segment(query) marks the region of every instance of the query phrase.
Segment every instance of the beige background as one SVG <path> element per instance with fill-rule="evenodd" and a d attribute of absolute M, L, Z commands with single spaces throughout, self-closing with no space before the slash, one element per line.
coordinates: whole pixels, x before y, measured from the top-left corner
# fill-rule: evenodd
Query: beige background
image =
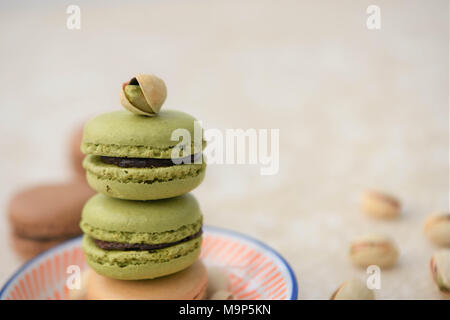
<path fill-rule="evenodd" d="M 120 84 L 138 72 L 154 72 L 165 79 L 169 92 L 165 107 L 182 109 L 195 115 L 209 128 L 280 128 L 280 172 L 274 176 L 260 176 L 258 166 L 210 166 L 205 181 L 195 192 L 202 205 L 207 223 L 240 231 L 263 240 L 279 251 L 292 265 L 298 277 L 301 299 L 327 299 L 341 282 L 352 277 L 365 278 L 365 272 L 352 267 L 347 256 L 349 240 L 366 231 L 379 231 L 391 235 L 400 246 L 401 256 L 398 266 L 382 273 L 382 290 L 376 293 L 379 298 L 440 298 L 428 273 L 428 261 L 435 248 L 423 236 L 422 225 L 428 211 L 448 210 L 449 195 L 448 148 L 448 1 L 208 1 L 194 1 L 100 2 L 77 1 L 82 11 L 82 28 L 78 31 L 67 31 L 65 10 L 70 1 L 40 1 L 41 6 L 2 3 L 0 13 L 0 87 L 1 107 L 0 126 L 1 162 L 0 203 L 2 210 L 0 217 L 0 285 L 20 264 L 7 243 L 6 202 L 13 192 L 31 184 L 68 179 L 70 175 L 66 145 L 68 136 L 76 125 L 95 114 L 120 108 L 118 96 Z M 368 187 L 380 188 L 397 194 L 405 204 L 403 217 L 393 222 L 374 221 L 362 215 L 358 206 L 360 193 Z M 370 32 L 365 26 L 367 5 L 375 3 L 381 7 L 383 29 Z"/>

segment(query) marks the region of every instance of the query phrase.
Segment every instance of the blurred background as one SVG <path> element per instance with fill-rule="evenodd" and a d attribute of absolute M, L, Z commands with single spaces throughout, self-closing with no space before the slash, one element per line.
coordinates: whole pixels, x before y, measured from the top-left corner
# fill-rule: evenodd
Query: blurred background
<path fill-rule="evenodd" d="M 353 267 L 348 257 L 349 241 L 362 233 L 374 231 L 391 235 L 397 241 L 401 254 L 398 266 L 382 273 L 382 289 L 376 293 L 378 298 L 433 299 L 441 297 L 429 276 L 428 262 L 435 248 L 423 235 L 423 220 L 432 211 L 449 209 L 449 81 L 449 14 L 448 1 L 297 1 L 236 0 L 100 1 L 0 2 L 0 143 L 2 147 L 0 194 L 0 286 L 22 264 L 10 247 L 8 237 L 7 204 L 11 195 L 29 185 L 71 179 L 69 143 L 71 134 L 86 120 L 99 113 L 121 109 L 118 96 L 121 84 L 138 73 L 155 73 L 165 80 L 169 92 L 164 108 L 176 108 L 195 115 L 207 128 L 280 129 L 280 169 L 277 175 L 261 177 L 259 167 L 254 165 L 210 165 L 204 183 L 194 191 L 203 209 L 206 223 L 239 231 L 265 241 L 285 257 L 298 275 L 300 299 L 328 299 L 339 284 L 352 277 L 366 278 L 365 271 Z M 394 221 L 375 221 L 361 214 L 359 203 L 361 193 L 368 188 L 381 189 L 397 195 L 405 206 L 402 217 Z M 67 30 L 67 7 L 73 3 L 81 7 L 81 30 Z M 371 3 L 381 7 L 381 30 L 368 30 L 366 9 Z"/>

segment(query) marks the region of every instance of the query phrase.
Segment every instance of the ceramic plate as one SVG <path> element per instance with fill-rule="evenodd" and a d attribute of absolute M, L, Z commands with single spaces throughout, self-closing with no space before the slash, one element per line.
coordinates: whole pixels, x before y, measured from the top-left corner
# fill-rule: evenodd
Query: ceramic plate
<path fill-rule="evenodd" d="M 228 273 L 231 285 L 231 290 L 237 300 L 296 300 L 298 288 L 296 278 L 290 266 L 277 252 L 261 242 L 240 233 L 215 227 L 204 226 L 204 231 L 201 257 L 207 267 L 221 267 Z M 69 290 L 66 286 L 67 277 L 71 274 L 66 272 L 70 265 L 77 265 L 83 270 L 87 267 L 81 247 L 81 236 L 63 243 L 42 253 L 22 266 L 7 282 L 0 292 L 0 299 L 4 300 L 31 299 L 67 299 Z"/>

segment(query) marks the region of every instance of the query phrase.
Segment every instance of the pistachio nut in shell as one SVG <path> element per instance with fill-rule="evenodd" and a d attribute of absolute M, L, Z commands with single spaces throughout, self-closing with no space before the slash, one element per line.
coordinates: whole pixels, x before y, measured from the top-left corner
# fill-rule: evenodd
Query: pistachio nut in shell
<path fill-rule="evenodd" d="M 334 292 L 330 299 L 331 300 L 374 300 L 375 296 L 372 290 L 370 290 L 364 282 L 360 280 L 356 279 L 351 280 L 347 281 L 340 285 L 338 289 Z"/>
<path fill-rule="evenodd" d="M 156 115 L 160 110 L 167 96 L 167 90 L 164 81 L 154 75 L 139 74 L 131 80 L 123 84 L 120 93 L 120 101 L 123 107 L 136 114 L 150 116 Z"/>
<path fill-rule="evenodd" d="M 440 213 L 436 213 L 431 215 L 426 219 L 424 227 L 424 231 L 426 236 L 434 243 L 441 246 L 445 246 L 450 247 L 450 212 L 442 212 Z"/>
<path fill-rule="evenodd" d="M 397 261 L 399 253 L 397 248 L 392 239 L 384 235 L 376 234 L 369 234 L 353 240 L 350 246 L 350 257 L 354 265 L 365 268 L 371 265 L 376 265 L 381 268 L 387 268 L 393 266 Z"/>
<path fill-rule="evenodd" d="M 367 191 L 363 194 L 361 203 L 362 209 L 366 214 L 372 217 L 384 219 L 394 218 L 400 215 L 401 208 L 401 204 L 399 200 L 395 197 L 389 194 L 383 192 L 377 191 Z"/>
<path fill-rule="evenodd" d="M 430 261 L 430 267 L 432 276 L 440 291 L 444 294 L 450 295 L 450 249 L 444 249 L 435 253 L 432 257 Z"/>

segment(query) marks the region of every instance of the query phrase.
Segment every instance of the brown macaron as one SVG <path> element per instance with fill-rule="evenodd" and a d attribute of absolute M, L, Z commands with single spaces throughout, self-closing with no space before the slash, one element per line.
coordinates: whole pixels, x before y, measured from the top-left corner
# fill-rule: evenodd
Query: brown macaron
<path fill-rule="evenodd" d="M 29 257 L 46 249 L 68 238 L 78 235 L 82 233 L 79 224 L 81 217 L 81 212 L 85 202 L 96 193 L 85 182 L 81 181 L 69 182 L 71 183 L 42 185 L 26 189 L 14 195 L 10 200 L 8 210 L 9 220 L 11 224 L 13 245 L 22 256 Z"/>
<path fill-rule="evenodd" d="M 206 297 L 206 291 L 208 283 L 208 279 L 207 270 L 201 260 L 197 260 L 193 265 L 188 268 L 176 273 L 167 276 L 149 280 L 118 280 L 102 276 L 93 271 L 89 275 L 87 282 L 87 299 L 90 300 L 204 300 Z"/>
<path fill-rule="evenodd" d="M 50 248 L 55 246 L 69 238 L 62 238 L 46 240 L 36 240 L 24 238 L 17 235 L 11 232 L 10 239 L 10 243 L 17 254 L 24 260 L 28 260 L 34 257 L 40 253 Z"/>
<path fill-rule="evenodd" d="M 69 154 L 71 166 L 73 170 L 74 174 L 76 178 L 85 179 L 86 176 L 84 168 L 82 167 L 82 163 L 85 156 L 81 151 L 80 147 L 81 147 L 82 138 L 83 134 L 83 126 L 80 126 L 74 130 L 70 138 L 69 148 Z"/>

